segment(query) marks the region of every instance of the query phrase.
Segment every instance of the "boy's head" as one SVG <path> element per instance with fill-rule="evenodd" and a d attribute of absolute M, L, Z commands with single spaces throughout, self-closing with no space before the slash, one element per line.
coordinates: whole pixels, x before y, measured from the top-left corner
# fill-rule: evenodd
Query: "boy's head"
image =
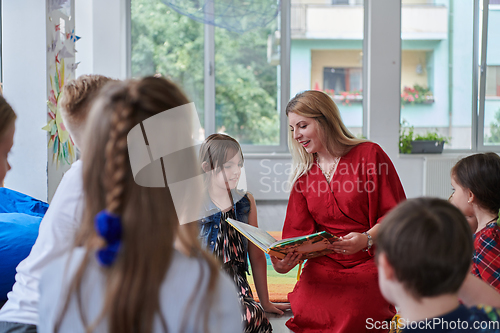
<path fill-rule="evenodd" d="M 111 81 L 110 78 L 100 75 L 83 75 L 75 79 L 70 81 L 64 85 L 61 97 L 58 103 L 62 114 L 64 123 L 71 135 L 75 144 L 79 147 L 82 140 L 81 136 L 82 136 L 88 114 L 90 110 L 91 103 L 99 91 L 107 82 Z"/>
<path fill-rule="evenodd" d="M 456 294 L 463 282 L 470 268 L 473 251 L 473 245 L 470 228 L 464 216 L 456 207 L 444 200 L 432 198 L 419 198 L 405 201 L 399 205 L 386 216 L 381 225 L 377 237 L 377 248 L 376 259 L 379 270 L 379 283 L 382 293 L 387 300 L 397 305 L 402 289 L 417 301 L 425 297 L 434 297 L 446 294 Z"/>

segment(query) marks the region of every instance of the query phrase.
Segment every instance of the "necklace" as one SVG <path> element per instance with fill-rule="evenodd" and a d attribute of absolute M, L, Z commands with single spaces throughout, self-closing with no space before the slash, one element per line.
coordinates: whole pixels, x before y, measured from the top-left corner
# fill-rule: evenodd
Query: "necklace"
<path fill-rule="evenodd" d="M 334 171 L 339 162 L 340 158 L 341 157 L 336 157 L 332 166 L 329 171 L 324 171 L 319 162 L 318 156 L 316 154 L 316 161 L 318 165 L 318 166 L 327 180 L 327 182 L 330 182 L 330 179 L 333 174 Z"/>

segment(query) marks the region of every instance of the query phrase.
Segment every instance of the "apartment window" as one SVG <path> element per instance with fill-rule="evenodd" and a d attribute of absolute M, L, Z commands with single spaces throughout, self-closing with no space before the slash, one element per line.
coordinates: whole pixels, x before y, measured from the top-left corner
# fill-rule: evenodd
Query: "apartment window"
<path fill-rule="evenodd" d="M 326 90 L 333 90 L 337 93 L 356 91 L 360 92 L 362 89 L 362 68 L 337 68 L 325 67 L 323 71 L 323 85 Z"/>

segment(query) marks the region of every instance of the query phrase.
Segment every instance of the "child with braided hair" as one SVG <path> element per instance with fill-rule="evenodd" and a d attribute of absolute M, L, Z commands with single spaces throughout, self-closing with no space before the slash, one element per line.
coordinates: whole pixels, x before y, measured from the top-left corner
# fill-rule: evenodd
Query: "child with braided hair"
<path fill-rule="evenodd" d="M 183 207 L 177 207 L 178 197 L 169 180 L 178 176 L 177 171 L 168 167 L 168 155 L 155 160 L 155 143 L 149 132 L 148 125 L 160 123 L 158 117 L 179 110 L 190 102 L 175 84 L 161 78 L 149 77 L 144 79 L 109 84 L 103 90 L 93 106 L 85 136 L 83 160 L 83 179 L 85 208 L 81 227 L 76 238 L 76 247 L 67 255 L 53 262 L 42 277 L 40 288 L 41 295 L 39 332 L 109 332 L 113 333 L 152 332 L 241 332 L 240 309 L 236 292 L 229 278 L 218 271 L 217 265 L 210 255 L 202 250 L 197 238 L 198 228 L 196 223 L 181 224 Z M 176 124 L 175 130 L 162 129 L 162 145 L 169 147 L 184 143 L 184 147 L 190 135 L 186 129 L 187 122 Z M 151 159 L 151 169 L 137 173 L 137 147 L 141 148 L 141 158 Z M 191 210 L 197 210 L 197 194 L 189 193 L 192 203 Z M 191 158 L 190 152 L 183 149 L 184 156 Z M 175 241 L 183 251 L 176 250 Z M 189 169 L 188 162 L 183 169 Z"/>

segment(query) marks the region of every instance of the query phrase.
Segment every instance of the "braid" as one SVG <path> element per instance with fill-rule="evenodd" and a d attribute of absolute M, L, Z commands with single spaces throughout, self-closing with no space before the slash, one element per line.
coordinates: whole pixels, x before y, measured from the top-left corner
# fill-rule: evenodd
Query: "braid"
<path fill-rule="evenodd" d="M 132 94 L 132 91 L 129 91 L 124 95 L 128 97 L 125 101 L 119 101 L 117 107 L 111 117 L 110 132 L 108 141 L 105 148 L 105 154 L 106 158 L 104 174 L 106 195 L 106 209 L 111 213 L 120 215 L 122 211 L 123 198 L 125 191 L 125 179 L 127 175 L 127 156 L 128 152 L 127 143 L 127 135 L 133 124 L 132 120 L 133 106 L 135 103 L 131 102 L 136 98 L 129 98 L 138 94 Z M 129 90 L 133 90 L 132 86 Z"/>

